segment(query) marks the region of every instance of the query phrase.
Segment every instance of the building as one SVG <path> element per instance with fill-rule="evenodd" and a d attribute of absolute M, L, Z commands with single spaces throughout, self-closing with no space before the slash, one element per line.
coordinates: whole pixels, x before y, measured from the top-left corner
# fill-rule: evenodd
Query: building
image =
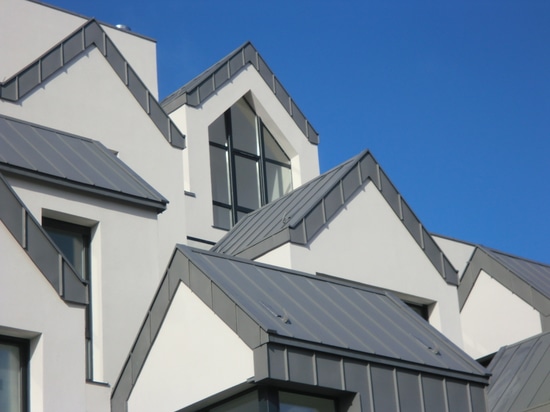
<path fill-rule="evenodd" d="M 149 38 L 31 0 L 4 0 L 4 12 L 0 16 L 0 53 L 6 63 L 0 67 L 0 251 L 0 411 L 226 411 L 230 410 L 311 411 L 499 411 L 502 389 L 509 386 L 507 368 L 528 348 L 536 348 L 537 362 L 547 366 L 550 352 L 543 350 L 549 325 L 549 266 L 429 233 L 368 150 L 320 175 L 317 153 L 319 135 L 252 44 L 247 42 L 159 103 L 156 80 L 155 42 Z M 546 390 L 517 392 L 509 410 L 525 410 L 550 402 Z M 516 375 L 535 388 L 548 381 L 544 368 L 531 367 Z M 522 325 L 511 333 L 505 325 L 510 313 L 498 308 L 509 308 Z M 486 368 L 473 359 L 489 356 L 503 347 Z M 489 293 L 499 297 L 490 308 L 483 297 Z"/>

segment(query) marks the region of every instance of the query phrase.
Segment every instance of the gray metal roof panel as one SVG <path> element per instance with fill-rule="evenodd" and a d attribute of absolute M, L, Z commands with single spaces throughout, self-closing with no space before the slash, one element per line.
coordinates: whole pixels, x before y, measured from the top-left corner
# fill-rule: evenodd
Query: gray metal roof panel
<path fill-rule="evenodd" d="M 549 299 L 550 299 L 550 265 L 544 264 L 508 254 L 492 249 L 484 247 L 480 247 L 493 258 L 506 267 L 512 272 L 531 286 Z"/>
<path fill-rule="evenodd" d="M 234 257 L 179 246 L 178 249 L 218 287 L 268 333 L 300 341 L 310 342 L 336 348 L 373 354 L 381 357 L 473 374 L 484 374 L 485 370 L 409 309 L 402 302 L 382 290 L 343 283 Z"/>
<path fill-rule="evenodd" d="M 500 349 L 491 362 L 488 369 L 492 374 L 487 393 L 489 411 L 500 412 L 518 412 L 550 402 L 550 331 Z"/>
<path fill-rule="evenodd" d="M 251 65 L 256 69 L 296 124 L 312 144 L 318 144 L 319 140 L 318 134 L 267 65 L 251 42 L 247 42 L 238 48 L 164 99 L 161 103 L 162 107 L 169 113 L 186 104 L 195 107 L 199 105 L 213 95 L 246 66 Z"/>
<path fill-rule="evenodd" d="M 17 174 L 25 171 L 38 178 L 48 177 L 52 181 L 62 184 L 69 182 L 84 189 L 92 188 L 96 191 L 100 191 L 107 196 L 114 193 L 125 198 L 129 201 L 145 200 L 158 209 L 163 210 L 168 202 L 164 197 L 99 142 L 0 115 L 0 164 L 4 170 Z"/>
<path fill-rule="evenodd" d="M 290 192 L 286 195 L 243 217 L 211 250 L 218 252 L 255 259 L 286 242 L 306 244 L 322 229 L 353 196 L 361 187 L 372 181 L 418 244 L 424 251 L 436 269 L 447 282 L 454 285 L 458 284 L 457 272 L 438 246 L 384 173 L 370 152 L 366 150 L 358 155 Z"/>

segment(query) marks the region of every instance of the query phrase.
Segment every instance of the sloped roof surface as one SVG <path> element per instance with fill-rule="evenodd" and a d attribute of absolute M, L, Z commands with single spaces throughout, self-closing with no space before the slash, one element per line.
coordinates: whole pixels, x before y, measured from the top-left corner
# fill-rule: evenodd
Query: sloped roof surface
<path fill-rule="evenodd" d="M 482 247 L 482 249 L 492 257 L 503 265 L 520 278 L 549 299 L 550 299 L 550 265 L 536 262 L 523 258 L 511 255 L 492 249 Z"/>
<path fill-rule="evenodd" d="M 165 138 L 173 146 L 182 150 L 185 146 L 185 137 L 175 125 L 126 60 L 97 21 L 92 18 L 42 55 L 8 79 L 0 82 L 0 99 L 13 102 L 17 102 L 33 91 L 39 85 L 49 80 L 64 67 L 82 55 L 91 47 L 97 48 L 117 75 L 137 101 Z"/>
<path fill-rule="evenodd" d="M 292 191 L 286 195 L 243 217 L 211 250 L 218 252 L 254 259 L 287 242 L 299 244 L 307 244 L 337 213 L 351 199 L 358 189 L 372 181 L 443 278 L 450 284 L 458 284 L 457 273 L 449 261 L 391 182 L 369 151 L 365 151 Z"/>
<path fill-rule="evenodd" d="M 543 334 L 537 335 L 527 340 L 500 349 L 491 362 L 488 368 L 492 375 L 487 392 L 489 411 L 500 412 L 521 412 L 531 408 L 535 409 L 540 404 L 550 408 L 550 332 Z M 545 408 L 539 410 L 550 410 Z"/>
<path fill-rule="evenodd" d="M 249 41 L 241 46 L 164 99 L 160 104 L 169 114 L 185 104 L 194 107 L 199 106 L 236 75 L 242 69 L 250 64 L 256 69 L 288 113 L 311 143 L 318 144 L 319 140 L 319 135 L 312 126 L 255 48 Z"/>
<path fill-rule="evenodd" d="M 69 134 L 0 115 L 0 169 L 14 173 L 30 175 L 36 178 L 46 179 L 61 184 L 66 184 L 85 190 L 138 203 L 161 210 L 165 209 L 168 201 L 159 193 L 119 159 L 100 142 Z"/>
<path fill-rule="evenodd" d="M 399 300 L 382 290 L 344 283 L 245 260 L 179 246 L 178 249 L 238 306 L 243 310 L 265 331 L 272 335 L 390 358 L 473 374 L 484 374 L 485 370 L 434 329 Z"/>

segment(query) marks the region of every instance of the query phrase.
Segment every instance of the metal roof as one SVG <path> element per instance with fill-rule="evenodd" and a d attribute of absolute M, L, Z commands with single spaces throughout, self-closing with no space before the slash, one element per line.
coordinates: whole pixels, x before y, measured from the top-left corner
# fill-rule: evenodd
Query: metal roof
<path fill-rule="evenodd" d="M 90 19 L 80 27 L 41 56 L 8 79 L 0 82 L 0 99 L 13 102 L 17 102 L 56 74 L 60 70 L 87 51 L 91 47 L 97 48 L 117 75 L 128 89 L 168 142 L 173 146 L 181 149 L 185 148 L 185 138 L 141 80 L 98 22 L 94 19 Z"/>
<path fill-rule="evenodd" d="M 487 381 L 487 371 L 393 295 L 381 289 L 319 277 L 239 258 L 178 245 L 113 392 L 112 410 L 122 410 L 151 349 L 179 285 L 184 283 L 210 308 L 252 349 L 265 348 L 265 344 L 290 347 L 384 365 L 483 384 Z"/>
<path fill-rule="evenodd" d="M 492 249 L 482 247 L 490 256 L 501 263 L 520 278 L 526 282 L 549 299 L 550 299 L 550 265 L 544 264 L 508 254 Z"/>
<path fill-rule="evenodd" d="M 482 270 L 501 284 L 541 313 L 545 319 L 550 319 L 550 266 L 545 264 L 529 260 L 482 246 L 477 246 L 462 276 L 458 290 L 460 310 L 464 307 L 470 293 L 474 287 L 477 278 Z"/>
<path fill-rule="evenodd" d="M 500 412 L 520 412 L 528 410 L 546 411 L 550 410 L 550 332 L 532 337 L 519 343 L 501 348 L 491 362 L 488 368 L 492 375 L 487 393 L 489 411 Z"/>
<path fill-rule="evenodd" d="M 100 142 L 58 131 L 0 115 L 0 170 L 11 173 L 28 176 L 92 193 L 110 197 L 154 208 L 159 211 L 164 210 L 168 201 Z"/>
<path fill-rule="evenodd" d="M 227 83 L 245 67 L 249 65 L 255 68 L 294 121 L 311 143 L 319 144 L 319 135 L 312 126 L 255 48 L 249 41 L 241 46 L 219 61 L 202 73 L 164 99 L 160 104 L 169 114 L 185 104 L 195 108 L 201 104 Z"/>
<path fill-rule="evenodd" d="M 84 305 L 88 303 L 88 285 L 76 272 L 74 268 L 57 246 L 46 233 L 42 227 L 23 203 L 0 171 L 0 220 L 5 226 L 43 275 L 65 301 Z"/>
<path fill-rule="evenodd" d="M 367 150 L 303 185 L 286 195 L 243 217 L 211 250 L 217 252 L 254 259 L 287 242 L 304 245 L 314 238 L 357 192 L 369 182 L 373 182 L 382 195 L 435 267 L 447 282 L 454 285 L 458 284 L 457 272 L 381 168 L 370 152 Z"/>

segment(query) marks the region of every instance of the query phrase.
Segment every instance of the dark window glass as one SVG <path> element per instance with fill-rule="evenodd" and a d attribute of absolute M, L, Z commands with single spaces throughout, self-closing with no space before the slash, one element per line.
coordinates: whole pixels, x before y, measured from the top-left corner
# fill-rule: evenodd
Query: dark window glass
<path fill-rule="evenodd" d="M 322 398 L 301 394 L 280 391 L 279 394 L 279 412 L 336 412 L 334 399 Z"/>
<path fill-rule="evenodd" d="M 0 411 L 11 412 L 22 412 L 27 410 L 28 378 L 27 374 L 28 370 L 28 342 L 23 340 L 4 337 L 0 337 Z"/>
<path fill-rule="evenodd" d="M 92 364 L 92 313 L 91 304 L 92 300 L 91 296 L 92 290 L 91 278 L 90 257 L 90 250 L 91 228 L 48 218 L 44 218 L 42 224 L 44 229 L 66 258 L 74 267 L 78 275 L 88 282 L 88 299 L 89 303 L 86 308 L 86 328 L 85 326 L 87 379 L 90 380 L 93 378 Z"/>
<path fill-rule="evenodd" d="M 429 306 L 427 305 L 420 304 L 408 302 L 405 302 L 409 308 L 410 308 L 424 319 L 429 322 Z"/>
<path fill-rule="evenodd" d="M 257 390 L 244 395 L 240 396 L 225 403 L 219 406 L 213 408 L 208 411 L 212 412 L 260 412 L 258 396 Z"/>
<path fill-rule="evenodd" d="M 256 115 L 246 100 L 242 98 L 209 126 L 210 156 L 210 165 L 212 184 L 212 194 L 214 205 L 214 226 L 221 228 L 229 228 L 235 224 L 240 217 L 288 193 L 292 188 L 290 160 L 273 136 Z M 230 209 L 221 211 L 220 207 Z"/>
<path fill-rule="evenodd" d="M 259 174 L 258 161 L 240 156 L 235 156 L 236 195 L 237 197 L 237 206 L 253 210 L 259 208 L 261 204 L 259 181 Z"/>

